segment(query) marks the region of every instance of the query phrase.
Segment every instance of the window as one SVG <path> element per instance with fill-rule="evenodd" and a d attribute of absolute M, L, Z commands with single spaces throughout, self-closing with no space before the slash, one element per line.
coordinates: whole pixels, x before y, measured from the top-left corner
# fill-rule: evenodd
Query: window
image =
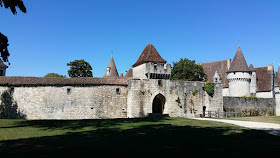
<path fill-rule="evenodd" d="M 116 88 L 116 94 L 120 94 L 120 88 Z"/>
<path fill-rule="evenodd" d="M 67 88 L 67 94 L 68 96 L 71 92 L 71 88 Z"/>
<path fill-rule="evenodd" d="M 158 80 L 158 85 L 161 86 L 162 86 L 162 80 Z"/>

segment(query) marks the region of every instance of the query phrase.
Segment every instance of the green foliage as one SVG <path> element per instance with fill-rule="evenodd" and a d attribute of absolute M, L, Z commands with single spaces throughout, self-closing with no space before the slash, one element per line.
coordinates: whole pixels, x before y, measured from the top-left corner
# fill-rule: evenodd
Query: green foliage
<path fill-rule="evenodd" d="M 70 66 L 70 69 L 68 71 L 69 77 L 73 78 L 76 77 L 93 77 L 92 73 L 92 69 L 91 65 L 87 62 L 85 60 L 81 59 L 82 60 L 76 60 L 66 64 L 68 65 L 66 66 Z"/>
<path fill-rule="evenodd" d="M 213 96 L 214 94 L 214 83 L 210 82 L 205 82 L 204 85 L 204 89 L 208 94 L 209 96 Z"/>
<path fill-rule="evenodd" d="M 192 90 L 192 95 L 195 96 L 197 94 L 198 90 L 197 89 L 193 91 Z"/>
<path fill-rule="evenodd" d="M 66 76 L 64 75 L 60 75 L 56 73 L 49 73 L 43 77 L 56 78 L 66 78 Z"/>
<path fill-rule="evenodd" d="M 182 57 L 179 62 L 173 62 L 173 66 L 171 74 L 171 79 L 174 80 L 178 80 L 195 81 L 202 81 L 206 80 L 207 76 L 204 72 L 202 66 L 195 64 L 195 60 L 189 60 L 185 58 L 186 59 L 182 59 Z"/>

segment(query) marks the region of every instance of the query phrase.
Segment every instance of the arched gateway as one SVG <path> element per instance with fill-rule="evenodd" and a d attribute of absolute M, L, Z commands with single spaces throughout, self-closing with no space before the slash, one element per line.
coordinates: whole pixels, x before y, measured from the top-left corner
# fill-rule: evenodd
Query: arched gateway
<path fill-rule="evenodd" d="M 152 108 L 152 113 L 163 114 L 164 108 L 165 103 L 166 101 L 165 97 L 161 94 L 157 94 L 159 95 L 156 95 L 153 101 Z"/>

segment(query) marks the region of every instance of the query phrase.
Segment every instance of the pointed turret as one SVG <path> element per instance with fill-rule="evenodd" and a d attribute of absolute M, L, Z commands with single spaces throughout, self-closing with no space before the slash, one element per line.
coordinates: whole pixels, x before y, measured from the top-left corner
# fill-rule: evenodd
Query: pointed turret
<path fill-rule="evenodd" d="M 234 58 L 230 66 L 230 70 L 229 68 L 228 72 L 248 72 L 250 71 L 248 67 L 247 63 L 241 50 L 239 45 L 238 44 L 238 48 L 237 50 Z"/>
<path fill-rule="evenodd" d="M 116 67 L 115 64 L 113 57 L 113 55 L 110 60 L 104 75 L 104 77 L 119 77 L 119 75 Z"/>
<path fill-rule="evenodd" d="M 0 58 L 0 76 L 5 76 L 6 74 L 6 70 L 8 67 L 8 66 L 4 64 L 2 60 Z"/>
<path fill-rule="evenodd" d="M 253 63 L 250 63 L 249 70 L 252 71 L 256 71 L 253 65 L 251 64 Z"/>
<path fill-rule="evenodd" d="M 166 63 L 167 61 L 163 59 L 155 48 L 152 43 L 148 45 L 145 48 L 137 61 L 133 66 L 134 67 L 135 67 L 142 64 L 147 62 L 162 63 Z"/>

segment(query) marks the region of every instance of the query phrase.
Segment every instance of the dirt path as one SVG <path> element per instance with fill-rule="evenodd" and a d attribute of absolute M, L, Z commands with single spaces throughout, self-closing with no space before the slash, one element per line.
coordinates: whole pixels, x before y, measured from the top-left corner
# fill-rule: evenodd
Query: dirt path
<path fill-rule="evenodd" d="M 218 122 L 222 122 L 236 125 L 248 128 L 259 130 L 261 130 L 273 135 L 280 136 L 280 124 L 270 123 L 255 122 L 249 121 L 244 121 L 230 120 L 220 119 L 202 118 L 195 118 L 193 119 L 201 120 L 214 121 Z"/>

